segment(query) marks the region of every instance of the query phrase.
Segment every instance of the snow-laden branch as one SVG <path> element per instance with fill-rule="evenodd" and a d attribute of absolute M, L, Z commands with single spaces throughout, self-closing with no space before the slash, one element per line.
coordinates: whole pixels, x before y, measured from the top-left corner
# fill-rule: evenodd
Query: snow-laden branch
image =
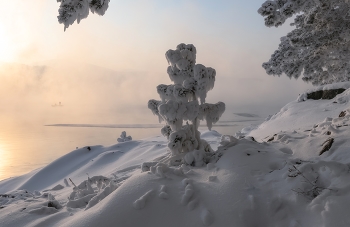
<path fill-rule="evenodd" d="M 97 14 L 103 16 L 107 9 L 108 9 L 108 5 L 110 0 L 57 0 L 57 2 L 61 2 L 60 3 L 59 11 L 58 9 L 59 14 L 57 17 L 60 24 L 64 24 L 64 30 L 74 23 L 76 20 L 78 24 L 79 24 L 81 20 L 87 18 L 89 14 L 89 10 L 90 11 Z"/>
<path fill-rule="evenodd" d="M 263 63 L 263 66 L 269 75 L 279 75 L 285 74 L 289 77 L 297 78 L 303 73 L 303 80 L 311 83 L 315 85 L 322 85 L 337 82 L 350 81 L 350 2 L 347 0 L 275 0 L 273 1 L 266 1 L 258 11 L 261 15 L 265 17 L 265 23 L 268 27 L 281 25 L 290 17 L 295 16 L 293 24 L 296 28 L 285 36 L 281 38 L 281 42 L 278 48 L 272 55 L 268 62 Z"/>

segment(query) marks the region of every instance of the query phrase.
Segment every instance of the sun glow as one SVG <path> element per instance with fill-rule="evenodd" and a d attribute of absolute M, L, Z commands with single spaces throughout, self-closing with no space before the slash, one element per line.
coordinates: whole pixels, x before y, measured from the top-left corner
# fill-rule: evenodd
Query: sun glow
<path fill-rule="evenodd" d="M 11 43 L 8 35 L 3 25 L 0 22 L 0 61 L 8 61 L 11 59 L 12 55 L 10 48 L 10 43 Z"/>

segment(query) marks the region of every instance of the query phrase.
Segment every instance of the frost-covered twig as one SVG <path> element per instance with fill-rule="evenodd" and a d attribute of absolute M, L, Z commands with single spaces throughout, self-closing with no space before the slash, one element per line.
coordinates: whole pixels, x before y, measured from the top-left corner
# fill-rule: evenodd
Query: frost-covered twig
<path fill-rule="evenodd" d="M 75 187 L 77 187 L 71 179 L 70 177 L 69 179 L 74 186 Z"/>
<path fill-rule="evenodd" d="M 295 176 L 299 175 L 302 176 L 305 180 L 305 182 L 310 184 L 312 186 L 310 190 L 306 190 L 306 191 L 299 188 L 299 190 L 292 189 L 292 191 L 296 192 L 298 194 L 302 194 L 306 196 L 310 196 L 313 198 L 314 198 L 321 194 L 322 191 L 326 189 L 332 191 L 333 189 L 322 187 L 317 185 L 317 183 L 319 176 L 316 177 L 314 181 L 309 180 L 294 164 L 293 167 L 297 172 L 298 174 Z"/>

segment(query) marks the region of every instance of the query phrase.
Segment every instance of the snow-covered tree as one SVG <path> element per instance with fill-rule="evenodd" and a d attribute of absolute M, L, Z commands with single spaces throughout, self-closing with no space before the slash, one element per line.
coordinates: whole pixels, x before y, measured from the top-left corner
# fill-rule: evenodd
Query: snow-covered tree
<path fill-rule="evenodd" d="M 294 21 L 291 25 L 296 27 L 286 36 L 281 38 L 281 42 L 278 48 L 272 55 L 268 62 L 263 63 L 263 66 L 269 75 L 280 75 L 284 72 L 289 78 L 297 78 L 303 73 L 303 81 L 310 82 L 314 85 L 321 85 L 350 80 L 350 1 L 346 0 L 270 0 L 264 2 L 257 12 L 265 17 L 265 25 L 269 27 L 282 25 L 287 19 L 294 16 Z"/>
<path fill-rule="evenodd" d="M 60 2 L 60 6 L 58 11 L 59 15 L 57 16 L 59 23 L 63 23 L 64 25 L 64 30 L 74 23 L 77 19 L 77 23 L 81 23 L 79 21 L 88 17 L 90 11 L 97 14 L 102 16 L 108 8 L 108 5 L 110 0 L 57 0 L 57 2 Z"/>
<path fill-rule="evenodd" d="M 171 81 L 175 84 L 167 85 L 161 84 L 156 87 L 161 100 L 149 100 L 148 107 L 154 114 L 158 116 L 160 122 L 165 121 L 166 125 L 161 129 L 161 133 L 168 138 L 168 146 L 174 156 L 186 153 L 185 161 L 189 164 L 201 165 L 203 158 L 205 159 L 205 152 L 212 151 L 208 143 L 204 140 L 200 140 L 200 133 L 198 130 L 200 120 L 206 120 L 208 128 L 211 130 L 212 124 L 217 122 L 225 110 L 225 105 L 222 101 L 215 104 L 204 103 L 208 92 L 214 87 L 216 72 L 214 69 L 200 64 L 196 64 L 196 48 L 191 44 L 179 44 L 175 50 L 168 50 L 165 55 L 169 65 L 167 71 Z"/>

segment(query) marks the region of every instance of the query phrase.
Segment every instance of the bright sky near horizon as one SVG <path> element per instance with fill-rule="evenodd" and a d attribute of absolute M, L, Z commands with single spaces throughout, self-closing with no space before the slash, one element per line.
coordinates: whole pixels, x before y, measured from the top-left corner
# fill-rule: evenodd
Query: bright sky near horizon
<path fill-rule="evenodd" d="M 291 28 L 287 26 L 276 28 L 268 28 L 264 26 L 264 19 L 256 12 L 264 0 L 239 1 L 235 0 L 146 0 L 111 0 L 109 8 L 104 16 L 91 15 L 79 24 L 73 24 L 64 33 L 63 26 L 56 19 L 59 3 L 51 0 L 34 0 L 29 1 L 13 0 L 5 1 L 0 9 L 0 62 L 33 65 L 49 66 L 56 65 L 62 75 L 55 73 L 49 77 L 45 76 L 30 82 L 31 89 L 27 99 L 16 102 L 19 95 L 11 95 L 19 91 L 8 88 L 19 81 L 15 75 L 1 84 L 0 101 L 4 95 L 12 103 L 18 103 L 23 106 L 39 103 L 48 106 L 59 101 L 72 106 L 70 113 L 74 112 L 78 117 L 82 110 L 86 113 L 99 109 L 103 110 L 112 109 L 120 114 L 133 110 L 126 123 L 139 123 L 146 119 L 156 123 L 156 119 L 147 109 L 147 100 L 158 99 L 155 88 L 159 83 L 171 84 L 166 72 L 167 63 L 164 54 L 169 49 L 175 49 L 178 43 L 193 43 L 197 49 L 197 62 L 216 69 L 217 73 L 216 84 L 213 90 L 208 93 L 208 102 L 224 101 L 228 107 L 224 118 L 230 119 L 233 112 L 252 112 L 265 114 L 278 111 L 286 102 L 296 99 L 298 94 L 310 86 L 300 81 L 290 80 L 284 76 L 280 78 L 268 77 L 261 66 L 278 46 L 280 37 L 286 34 Z M 115 88 L 103 89 L 113 83 L 90 78 L 97 75 L 92 75 L 88 78 L 78 72 L 83 64 L 92 64 L 119 72 L 115 77 Z M 19 89 L 26 88 L 22 94 L 27 94 L 28 84 L 21 76 L 21 82 L 26 83 Z M 106 122 L 97 123 L 120 123 L 117 118 Z M 45 70 L 44 76 L 51 70 Z M 90 119 L 84 117 L 84 123 Z M 146 116 L 143 111 L 148 111 Z"/>

